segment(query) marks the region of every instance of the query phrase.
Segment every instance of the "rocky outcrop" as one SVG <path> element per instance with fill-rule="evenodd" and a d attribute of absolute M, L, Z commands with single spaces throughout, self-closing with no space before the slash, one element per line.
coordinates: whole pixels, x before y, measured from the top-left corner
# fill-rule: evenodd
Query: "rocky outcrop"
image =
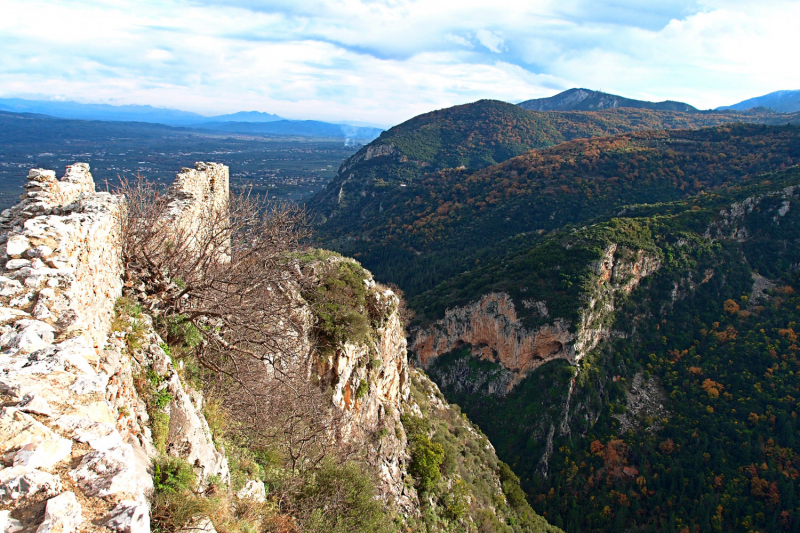
<path fill-rule="evenodd" d="M 564 359 L 575 365 L 602 340 L 610 335 L 610 326 L 606 320 L 615 311 L 617 298 L 630 293 L 639 283 L 641 279 L 658 269 L 660 265 L 657 255 L 641 250 L 631 250 L 612 243 L 607 246 L 599 260 L 588 266 L 590 270 L 591 288 L 584 296 L 576 325 L 558 316 L 550 323 L 535 329 L 526 329 L 518 318 L 512 298 L 506 293 L 491 293 L 466 306 L 447 310 L 444 318 L 425 328 L 415 332 L 411 348 L 423 366 L 428 367 L 437 357 L 466 345 L 470 346 L 473 356 L 498 363 L 513 374 L 504 389 L 500 387 L 493 389 L 496 394 L 504 394 L 534 369 L 551 360 Z M 539 314 L 546 317 L 549 313 L 543 302 L 525 302 L 526 306 L 536 308 Z"/>
<path fill-rule="evenodd" d="M 110 530 L 142 533 L 150 530 L 148 499 L 154 485 L 149 471 L 152 457 L 156 456 L 147 408 L 134 386 L 134 377 L 148 369 L 158 369 L 170 391 L 170 453 L 189 459 L 205 478 L 212 475 L 227 477 L 225 455 L 216 450 L 198 405 L 184 389 L 169 358 L 160 347 L 161 341 L 153 332 L 145 333 L 143 348 L 133 350 L 125 343 L 125 331 L 112 331 L 115 304 L 122 291 L 121 220 L 125 207 L 123 198 L 107 193 L 97 193 L 87 164 L 68 166 L 64 178 L 56 181 L 54 172 L 38 169 L 30 172 L 23 202 L 0 214 L 0 249 L 4 252 L 0 262 L 0 451 L 4 468 L 0 472 L 0 499 L 9 514 L 1 518 L 9 525 L 29 530 L 69 532 L 103 525 Z M 44 520 L 36 506 L 45 499 Z"/>
<path fill-rule="evenodd" d="M 404 483 L 409 459 L 406 449 L 406 437 L 399 417 L 410 393 L 409 376 L 405 331 L 399 315 L 399 298 L 392 290 L 376 283 L 369 272 L 364 271 L 366 288 L 369 292 L 369 304 L 380 318 L 374 326 L 370 342 L 366 343 L 347 342 L 327 355 L 318 353 L 310 339 L 305 339 L 302 345 L 306 348 L 311 367 L 312 378 L 319 378 L 321 386 L 332 389 L 332 402 L 345 413 L 344 423 L 336 430 L 343 440 L 370 449 L 366 456 L 379 473 L 380 481 L 378 489 L 384 499 L 406 510 L 413 509 L 417 494 Z M 311 264 L 307 265 L 305 275 L 315 281 L 319 265 Z M 326 262 L 333 263 L 353 260 L 332 256 Z M 384 435 L 376 441 L 373 436 L 379 433 Z"/>

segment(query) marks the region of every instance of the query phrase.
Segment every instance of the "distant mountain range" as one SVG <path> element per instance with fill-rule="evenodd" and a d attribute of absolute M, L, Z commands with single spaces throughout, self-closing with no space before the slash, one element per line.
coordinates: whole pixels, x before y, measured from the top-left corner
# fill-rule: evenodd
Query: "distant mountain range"
<path fill-rule="evenodd" d="M 251 111 L 215 116 L 205 116 L 195 113 L 146 105 L 127 105 L 117 106 L 105 104 L 88 104 L 66 101 L 30 100 L 15 98 L 0 98 L 0 110 L 17 113 L 32 113 L 65 119 L 92 120 L 120 122 L 140 122 L 253 135 L 292 136 L 327 138 L 341 138 L 352 144 L 366 143 L 376 138 L 383 130 L 379 128 L 340 124 L 309 120 L 288 120 L 277 115 L 263 112 Z"/>
<path fill-rule="evenodd" d="M 698 112 L 696 108 L 688 104 L 674 101 L 652 102 L 631 99 L 616 95 L 580 88 L 573 88 L 551 97 L 527 100 L 518 104 L 521 108 L 537 111 L 595 111 L 618 108 L 633 108 L 663 111 Z"/>
<path fill-rule="evenodd" d="M 742 111 L 760 107 L 766 107 L 778 112 L 793 112 L 800 111 L 800 90 L 781 90 L 757 97 L 751 98 L 730 106 L 723 106 L 716 109 L 723 110 L 728 109 Z"/>

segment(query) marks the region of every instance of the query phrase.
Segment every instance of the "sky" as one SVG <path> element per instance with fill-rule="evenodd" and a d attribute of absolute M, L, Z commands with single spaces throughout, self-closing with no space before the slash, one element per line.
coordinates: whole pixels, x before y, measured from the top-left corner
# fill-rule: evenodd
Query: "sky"
<path fill-rule="evenodd" d="M 68 0 L 0 0 L 0 96 L 115 104 L 144 104 L 192 111 L 208 115 L 253 110 L 275 113 L 287 118 L 341 121 L 389 126 L 431 110 L 488 98 L 514 102 L 553 95 L 572 87 L 583 87 L 645 100 L 679 100 L 706 110 L 782 89 L 800 89 L 800 0 L 327 0 Z"/>

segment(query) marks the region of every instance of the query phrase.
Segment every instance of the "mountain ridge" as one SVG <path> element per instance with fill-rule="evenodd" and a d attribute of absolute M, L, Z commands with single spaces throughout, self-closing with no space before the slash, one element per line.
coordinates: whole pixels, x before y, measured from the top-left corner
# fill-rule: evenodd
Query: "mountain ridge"
<path fill-rule="evenodd" d="M 597 111 L 606 109 L 627 108 L 647 109 L 663 111 L 676 111 L 693 113 L 699 111 L 694 107 L 685 103 L 674 101 L 652 102 L 632 99 L 599 91 L 582 88 L 572 88 L 550 97 L 527 100 L 517 104 L 525 109 L 537 111 Z"/>
<path fill-rule="evenodd" d="M 780 90 L 761 96 L 751 98 L 729 106 L 723 106 L 716 108 L 719 110 L 737 110 L 742 111 L 762 107 L 768 108 L 778 112 L 783 112 L 787 113 L 800 111 L 800 90 Z"/>

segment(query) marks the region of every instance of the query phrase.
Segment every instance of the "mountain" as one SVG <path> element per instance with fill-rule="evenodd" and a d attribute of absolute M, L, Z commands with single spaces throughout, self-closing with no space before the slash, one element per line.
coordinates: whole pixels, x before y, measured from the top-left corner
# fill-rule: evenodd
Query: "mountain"
<path fill-rule="evenodd" d="M 800 386 L 797 334 L 800 249 L 800 116 L 766 112 L 684 113 L 634 109 L 516 114 L 491 101 L 431 113 L 391 129 L 343 164 L 336 179 L 308 204 L 318 215 L 319 243 L 354 255 L 380 279 L 405 290 L 414 318 L 408 347 L 416 365 L 424 369 L 446 397 L 478 425 L 518 477 L 535 511 L 566 531 L 800 531 L 799 436 L 796 407 Z M 537 142 L 542 145 L 491 165 L 506 149 Z M 693 128 L 701 129 L 663 130 L 669 121 Z"/>
<path fill-rule="evenodd" d="M 527 100 L 518 104 L 521 108 L 538 111 L 597 111 L 606 109 L 627 108 L 646 109 L 664 111 L 697 112 L 697 109 L 690 105 L 681 102 L 667 101 L 657 103 L 632 99 L 592 90 L 579 88 L 573 88 L 551 97 Z"/>
<path fill-rule="evenodd" d="M 278 118 L 279 120 L 254 122 L 244 121 L 226 121 L 201 123 L 191 126 L 195 128 L 224 132 L 265 135 L 296 136 L 327 138 L 344 138 L 348 144 L 365 144 L 375 139 L 383 130 L 371 127 L 361 127 L 342 124 L 335 124 L 311 120 L 303 121 L 292 121 Z"/>
<path fill-rule="evenodd" d="M 202 117 L 209 122 L 242 122 L 259 123 L 280 121 L 285 119 L 277 115 L 255 111 L 251 111 L 247 112 L 239 112 L 231 114 L 208 117 Z"/>
<path fill-rule="evenodd" d="M 336 177 L 306 204 L 317 217 L 317 231 L 321 244 L 354 256 L 386 280 L 398 284 L 412 298 L 446 278 L 469 268 L 469 261 L 476 261 L 473 254 L 488 253 L 489 245 L 497 239 L 541 229 L 549 231 L 582 211 L 566 208 L 549 218 L 555 209 L 548 204 L 553 198 L 537 197 L 535 205 L 520 189 L 518 198 L 523 204 L 510 213 L 505 211 L 504 202 L 507 192 L 499 187 L 515 180 L 516 168 L 487 177 L 479 170 L 535 148 L 551 147 L 568 140 L 650 129 L 693 128 L 743 120 L 787 121 L 786 115 L 771 113 L 748 115 L 732 113 L 683 113 L 633 109 L 616 109 L 597 112 L 532 112 L 510 104 L 487 100 L 425 114 L 388 130 L 343 163 Z M 666 142 L 683 151 L 684 141 L 650 139 L 652 143 Z M 563 162 L 550 171 L 557 176 Z M 480 191 L 487 193 L 479 198 L 470 197 Z M 598 150 L 589 143 L 588 151 Z M 800 116 L 788 117 L 800 122 Z M 489 240 L 475 239 L 477 234 Z"/>
<path fill-rule="evenodd" d="M 730 106 L 724 106 L 716 109 L 723 110 L 728 109 L 742 111 L 760 107 L 768 108 L 778 112 L 783 112 L 788 113 L 800 111 L 800 90 L 783 90 L 752 98 Z"/>
<path fill-rule="evenodd" d="M 253 111 L 214 116 L 204 116 L 199 114 L 171 109 L 157 108 L 151 106 L 129 105 L 116 106 L 104 104 L 87 104 L 65 101 L 28 100 L 15 98 L 0 98 L 0 110 L 11 112 L 40 114 L 58 118 L 97 121 L 122 122 L 141 122 L 224 132 L 263 135 L 296 136 L 326 138 L 343 138 L 350 144 L 366 143 L 376 138 L 382 130 L 378 128 L 338 124 L 309 120 L 288 120 L 273 114 Z"/>
<path fill-rule="evenodd" d="M 127 121 L 157 123 L 176 126 L 182 126 L 198 123 L 209 119 L 207 117 L 194 113 L 170 109 L 158 108 L 147 105 L 127 105 L 117 106 L 105 104 L 85 104 L 68 101 L 29 100 L 16 98 L 0 98 L 0 109 L 13 112 L 42 114 L 60 118 L 87 120 L 120 121 Z"/>

